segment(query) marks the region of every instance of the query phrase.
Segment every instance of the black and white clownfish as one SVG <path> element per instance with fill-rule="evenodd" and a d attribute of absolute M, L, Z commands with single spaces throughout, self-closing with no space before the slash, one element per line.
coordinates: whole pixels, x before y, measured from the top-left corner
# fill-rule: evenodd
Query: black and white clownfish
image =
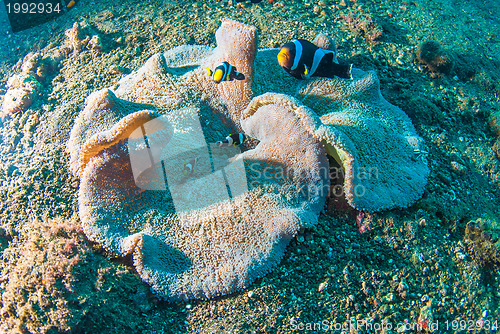
<path fill-rule="evenodd" d="M 212 71 L 209 67 L 207 70 L 208 74 L 213 78 L 214 82 L 218 84 L 223 81 L 231 81 L 235 79 L 238 80 L 244 80 L 245 78 L 244 74 L 237 72 L 236 67 L 235 67 L 227 62 L 223 62 Z"/>
<path fill-rule="evenodd" d="M 352 79 L 351 72 L 352 64 L 344 65 L 338 63 L 335 51 L 320 48 L 307 40 L 297 39 L 285 44 L 281 48 L 277 57 L 279 63 L 287 73 L 298 79 L 306 79 L 313 76 L 333 78 L 335 76 L 342 78 Z"/>
<path fill-rule="evenodd" d="M 239 133 L 235 134 L 231 134 L 227 136 L 224 140 L 216 142 L 217 147 L 229 146 L 234 145 L 232 146 L 237 146 L 241 145 L 245 142 L 247 138 L 245 134 Z"/>
<path fill-rule="evenodd" d="M 198 161 L 199 158 L 197 157 L 185 163 L 184 164 L 183 174 L 187 176 L 190 175 L 195 172 L 196 165 Z"/>

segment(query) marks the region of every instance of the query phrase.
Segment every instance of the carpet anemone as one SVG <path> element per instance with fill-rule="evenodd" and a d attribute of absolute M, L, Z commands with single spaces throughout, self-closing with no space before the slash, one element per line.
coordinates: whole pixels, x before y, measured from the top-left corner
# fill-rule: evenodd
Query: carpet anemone
<path fill-rule="evenodd" d="M 217 47 L 185 45 L 151 57 L 141 68 L 122 78 L 114 88 L 107 88 L 89 95 L 85 108 L 77 118 L 67 145 L 71 172 L 80 178 L 79 199 L 79 214 L 83 229 L 88 238 L 121 255 L 133 254 L 134 264 L 141 277 L 159 297 L 169 300 L 206 299 L 241 290 L 270 271 L 279 263 L 289 242 L 301 228 L 314 226 L 329 194 L 330 180 L 328 155 L 334 157 L 346 173 L 344 188 L 349 205 L 362 210 L 373 211 L 409 206 L 422 195 L 428 173 L 426 159 L 416 159 L 416 152 L 423 149 L 423 143 L 403 111 L 387 102 L 380 93 L 378 80 L 374 72 L 353 71 L 353 80 L 321 78 L 301 81 L 288 76 L 276 62 L 277 49 L 256 49 L 256 28 L 225 18 L 216 33 Z M 225 60 L 246 76 L 244 80 L 223 81 L 217 85 L 207 73 L 205 68 L 214 68 Z M 241 146 L 219 147 L 216 143 L 230 134 L 246 133 L 249 139 Z M 318 46 L 335 48 L 333 41 L 323 34 L 314 41 Z"/>

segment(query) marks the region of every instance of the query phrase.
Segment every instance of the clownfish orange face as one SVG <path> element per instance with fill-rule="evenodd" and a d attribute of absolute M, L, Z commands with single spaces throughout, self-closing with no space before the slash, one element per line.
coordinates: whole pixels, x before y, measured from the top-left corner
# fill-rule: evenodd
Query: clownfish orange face
<path fill-rule="evenodd" d="M 278 55 L 277 56 L 280 66 L 287 68 L 291 68 L 293 64 L 293 56 L 292 56 L 289 48 L 287 47 L 282 47 Z"/>

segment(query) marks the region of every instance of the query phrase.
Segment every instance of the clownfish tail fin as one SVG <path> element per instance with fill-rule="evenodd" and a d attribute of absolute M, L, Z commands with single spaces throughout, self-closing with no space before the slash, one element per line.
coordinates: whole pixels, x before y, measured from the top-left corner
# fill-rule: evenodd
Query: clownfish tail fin
<path fill-rule="evenodd" d="M 235 79 L 238 80 L 243 80 L 245 79 L 245 75 L 243 73 L 237 72 L 236 71 Z"/>

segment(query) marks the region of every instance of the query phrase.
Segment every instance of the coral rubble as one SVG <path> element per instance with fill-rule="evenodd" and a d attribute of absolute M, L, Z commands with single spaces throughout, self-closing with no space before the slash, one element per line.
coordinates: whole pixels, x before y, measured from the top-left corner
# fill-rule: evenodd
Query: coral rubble
<path fill-rule="evenodd" d="M 125 328 L 130 328 L 130 318 L 140 311 L 145 312 L 153 307 L 147 297 L 148 293 L 147 288 L 135 275 L 122 265 L 110 263 L 95 254 L 82 232 L 78 219 L 75 214 L 71 219 L 59 217 L 51 219 L 33 220 L 27 221 L 20 232 L 3 251 L 0 260 L 0 332 L 5 333 L 47 333 L 77 331 L 88 322 L 99 323 L 99 328 L 104 328 L 109 319 L 101 320 L 103 313 L 119 314 Z M 119 303 L 102 303 L 105 298 L 118 299 L 129 296 Z"/>
<path fill-rule="evenodd" d="M 467 225 L 465 232 L 465 242 L 469 247 L 474 260 L 480 266 L 492 268 L 500 268 L 500 247 L 498 223 L 494 220 L 484 219 L 479 219 L 475 221 L 470 221 Z"/>
<path fill-rule="evenodd" d="M 2 107 L 3 114 L 6 115 L 23 111 L 30 107 L 34 101 L 41 88 L 41 85 L 33 75 L 29 74 L 17 74 L 8 79 L 7 85 L 8 89 L 5 95 Z"/>
<path fill-rule="evenodd" d="M 90 37 L 88 36 L 83 37 L 81 30 L 79 22 L 75 22 L 72 27 L 72 28 L 65 31 L 65 36 L 66 34 L 67 39 L 66 43 L 71 52 L 75 53 L 79 53 L 81 51 L 86 47 L 90 40 Z"/>
<path fill-rule="evenodd" d="M 373 44 L 377 43 L 377 40 L 381 38 L 383 34 L 383 29 L 373 21 L 371 15 L 362 14 L 350 11 L 347 15 L 343 14 L 342 13 L 341 17 L 346 23 L 349 30 L 356 34 L 363 36 L 368 43 Z"/>
<path fill-rule="evenodd" d="M 2 105 L 2 114 L 7 115 L 24 111 L 30 107 L 36 100 L 42 88 L 42 85 L 46 82 L 46 78 L 54 71 L 63 56 L 61 52 L 57 51 L 49 55 L 43 55 L 40 53 L 31 53 L 25 56 L 21 68 L 21 73 L 14 75 L 8 79 L 7 84 L 8 89 L 5 95 Z"/>

